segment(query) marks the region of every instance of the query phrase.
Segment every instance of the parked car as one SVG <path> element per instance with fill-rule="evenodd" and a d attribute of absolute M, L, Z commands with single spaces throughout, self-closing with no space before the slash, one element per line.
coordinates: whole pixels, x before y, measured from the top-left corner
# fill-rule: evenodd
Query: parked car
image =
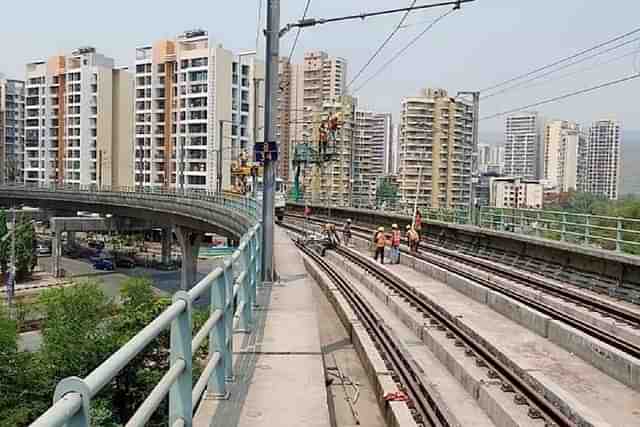
<path fill-rule="evenodd" d="M 37 250 L 37 255 L 51 255 L 52 249 L 51 251 L 51 246 L 45 243 L 38 243 L 37 245 L 36 252 Z"/>
<path fill-rule="evenodd" d="M 95 260 L 93 265 L 96 270 L 104 270 L 111 271 L 115 270 L 114 262 L 110 259 L 106 258 L 100 258 Z"/>
<path fill-rule="evenodd" d="M 122 268 L 133 268 L 137 265 L 133 259 L 126 257 L 120 257 L 116 259 L 116 266 Z"/>

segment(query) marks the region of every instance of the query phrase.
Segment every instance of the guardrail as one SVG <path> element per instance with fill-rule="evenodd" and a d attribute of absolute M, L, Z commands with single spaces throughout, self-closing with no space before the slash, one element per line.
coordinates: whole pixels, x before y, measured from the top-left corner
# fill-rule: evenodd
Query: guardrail
<path fill-rule="evenodd" d="M 2 184 L 0 189 L 26 191 L 24 192 L 39 191 L 62 193 L 79 193 L 101 195 L 119 195 L 125 197 L 132 197 L 140 199 L 151 197 L 163 196 L 173 200 L 178 198 L 188 200 L 206 201 L 250 215 L 252 219 L 259 220 L 261 215 L 261 204 L 252 198 L 243 196 L 232 196 L 226 193 L 219 193 L 202 190 L 176 189 L 167 190 L 153 187 L 133 187 L 121 186 L 115 187 L 107 186 L 63 184 L 51 184 L 47 185 L 37 184 Z"/>
<path fill-rule="evenodd" d="M 234 377 L 232 364 L 233 346 L 234 314 L 238 316 L 238 329 L 247 331 L 253 323 L 253 307 L 256 301 L 256 289 L 262 279 L 261 262 L 261 227 L 258 223 L 244 235 L 241 244 L 224 265 L 211 272 L 188 292 L 180 291 L 174 294 L 171 305 L 115 353 L 83 379 L 76 377 L 64 378 L 56 387 L 53 406 L 32 423 L 31 427 L 90 426 L 90 413 L 91 399 L 155 338 L 166 329 L 170 327 L 170 367 L 126 425 L 127 427 L 144 426 L 167 395 L 169 396 L 169 426 L 191 426 L 193 413 L 205 390 L 212 397 L 225 398 L 228 394 L 225 380 Z M 211 301 L 208 319 L 196 334 L 192 335 L 192 302 L 206 292 L 210 293 Z M 206 341 L 208 345 L 208 354 L 204 370 L 194 386 L 192 379 L 193 356 Z M 240 261 L 245 265 L 241 270 L 233 266 Z M 239 273 L 235 281 L 234 273 Z"/>
<path fill-rule="evenodd" d="M 480 208 L 479 221 L 479 226 L 500 231 L 506 231 L 577 244 L 594 245 L 604 249 L 610 249 L 622 252 L 638 253 L 640 249 L 640 220 L 630 218 L 612 217 L 557 211 L 527 209 L 487 208 Z"/>

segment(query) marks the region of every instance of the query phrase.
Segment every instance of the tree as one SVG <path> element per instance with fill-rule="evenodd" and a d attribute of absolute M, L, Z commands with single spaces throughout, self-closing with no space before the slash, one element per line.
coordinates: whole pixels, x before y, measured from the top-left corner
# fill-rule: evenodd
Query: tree
<path fill-rule="evenodd" d="M 398 196 L 398 185 L 391 180 L 387 177 L 383 177 L 380 181 L 377 187 L 376 192 L 376 205 L 379 207 L 385 204 L 386 207 L 395 206 L 399 197 Z"/>
<path fill-rule="evenodd" d="M 37 257 L 35 252 L 36 244 L 35 229 L 32 223 L 21 220 L 16 226 L 15 246 L 16 252 L 16 280 L 21 280 L 30 275 L 37 262 Z M 8 238 L 0 243 L 0 268 L 3 274 L 8 271 L 11 255 L 11 238 Z M 0 209 L 0 239 L 7 235 L 9 231 L 7 225 L 7 216 L 6 211 Z"/>

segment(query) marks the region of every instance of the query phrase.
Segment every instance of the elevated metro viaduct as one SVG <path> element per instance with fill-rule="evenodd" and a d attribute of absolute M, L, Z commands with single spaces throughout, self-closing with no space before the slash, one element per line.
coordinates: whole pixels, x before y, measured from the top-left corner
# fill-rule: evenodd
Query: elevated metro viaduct
<path fill-rule="evenodd" d="M 232 206 L 229 201 L 213 199 L 196 193 L 182 194 L 166 192 L 137 192 L 130 190 L 93 189 L 51 188 L 12 186 L 0 187 L 0 202 L 12 206 L 25 205 L 53 211 L 64 211 L 68 212 L 87 211 L 113 215 L 118 218 L 127 218 L 152 224 L 167 229 L 173 228 L 180 244 L 182 253 L 181 289 L 187 289 L 194 284 L 197 270 L 197 256 L 202 237 L 205 232 L 211 232 L 237 240 L 254 224 L 254 220 L 240 213 L 239 207 L 244 208 L 246 206 Z"/>
<path fill-rule="evenodd" d="M 479 227 L 479 226 L 427 220 L 423 219 L 423 236 L 440 247 L 479 257 L 511 267 L 537 273 L 553 279 L 565 280 L 584 287 L 635 302 L 640 302 L 640 257 L 612 251 L 531 236 Z M 311 208 L 312 216 L 329 217 L 334 221 L 340 223 L 350 219 L 357 225 L 370 228 L 382 226 L 388 231 L 395 222 L 403 230 L 412 220 L 410 216 L 372 210 L 314 205 L 307 205 Z M 303 215 L 305 204 L 288 203 L 285 212 Z"/>

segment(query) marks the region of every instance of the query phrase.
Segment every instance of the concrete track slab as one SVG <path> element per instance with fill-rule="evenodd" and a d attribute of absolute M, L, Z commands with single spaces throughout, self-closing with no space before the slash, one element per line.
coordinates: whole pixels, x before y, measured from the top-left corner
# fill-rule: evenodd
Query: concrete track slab
<path fill-rule="evenodd" d="M 617 426 L 635 426 L 640 424 L 640 394 L 612 378 L 570 353 L 524 327 L 497 313 L 487 306 L 472 299 L 443 283 L 426 278 L 424 274 L 402 265 L 394 265 L 387 268 L 433 301 L 451 316 L 457 318 L 457 322 L 470 333 L 484 341 L 515 369 L 573 408 L 589 415 L 590 419 L 604 422 Z"/>

